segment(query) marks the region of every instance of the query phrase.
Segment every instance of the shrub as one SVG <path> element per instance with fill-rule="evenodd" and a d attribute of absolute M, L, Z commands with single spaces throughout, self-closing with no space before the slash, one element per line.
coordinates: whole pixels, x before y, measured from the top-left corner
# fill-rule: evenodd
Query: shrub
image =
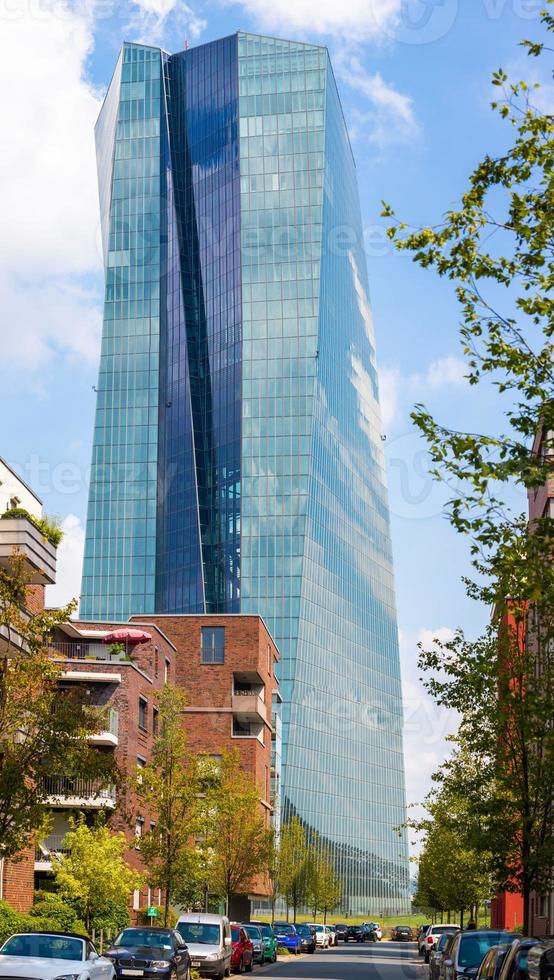
<path fill-rule="evenodd" d="M 13 909 L 4 901 L 0 899 L 0 942 L 4 942 L 12 933 L 18 932 L 25 928 L 25 917 L 18 913 Z"/>
<path fill-rule="evenodd" d="M 113 902 L 106 901 L 102 909 L 91 917 L 91 929 L 97 933 L 103 930 L 107 935 L 114 936 L 124 928 L 130 924 L 130 919 L 129 910 L 127 904 L 120 904 Z"/>
<path fill-rule="evenodd" d="M 85 928 L 74 906 L 63 899 L 55 893 L 45 892 L 38 892 L 35 898 L 35 902 L 29 914 L 29 918 L 33 924 L 37 920 L 47 920 L 56 924 L 49 927 L 58 931 L 85 932 Z M 46 928 L 43 926 L 33 925 L 34 928 Z"/>

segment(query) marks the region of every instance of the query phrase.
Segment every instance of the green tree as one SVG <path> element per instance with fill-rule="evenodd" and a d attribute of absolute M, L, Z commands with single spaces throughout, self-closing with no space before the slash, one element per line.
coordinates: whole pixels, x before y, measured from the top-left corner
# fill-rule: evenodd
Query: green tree
<path fill-rule="evenodd" d="M 73 904 L 89 931 L 97 920 L 108 920 L 113 917 L 114 909 L 127 909 L 133 891 L 140 888 L 144 878 L 128 866 L 123 855 L 129 846 L 123 832 L 112 833 L 102 819 L 95 826 L 89 827 L 82 821 L 76 822 L 66 836 L 64 843 L 68 849 L 68 853 L 55 857 L 52 863 L 54 878 L 59 895 Z"/>
<path fill-rule="evenodd" d="M 205 807 L 207 828 L 206 841 L 209 847 L 210 863 L 210 882 L 213 892 L 222 897 L 228 910 L 231 896 L 247 892 L 251 887 L 254 878 L 262 875 L 267 877 L 272 858 L 273 836 L 265 814 L 261 813 L 260 794 L 252 778 L 241 767 L 238 751 L 223 754 L 221 761 L 214 773 L 213 783 L 205 798 Z"/>
<path fill-rule="evenodd" d="M 164 892 L 164 925 L 168 925 L 171 902 L 176 900 L 191 905 L 201 888 L 203 849 L 196 846 L 195 837 L 202 832 L 199 804 L 201 789 L 197 759 L 188 749 L 182 714 L 186 701 L 185 693 L 170 685 L 166 685 L 159 698 L 158 732 L 153 744 L 151 763 L 137 770 L 136 799 L 155 820 L 154 828 L 142 835 L 138 843 L 141 855 L 148 869 L 149 883 Z"/>
<path fill-rule="evenodd" d="M 328 850 L 316 837 L 308 846 L 306 878 L 307 879 L 305 900 L 315 919 L 318 913 L 322 911 L 326 923 L 328 913 L 332 912 L 340 903 L 342 896 L 342 881 L 336 871 Z"/>
<path fill-rule="evenodd" d="M 467 910 L 473 915 L 484 899 L 491 893 L 492 880 L 490 855 L 481 847 L 483 843 L 478 826 L 479 817 L 473 810 L 471 801 L 459 792 L 459 787 L 445 782 L 432 792 L 426 800 L 427 815 L 419 821 L 411 821 L 411 826 L 423 834 L 423 847 L 419 862 L 418 889 L 415 904 L 442 912 L 452 909 L 459 911 L 462 923 Z M 459 761 L 462 766 L 471 767 L 471 759 L 465 757 Z"/>
<path fill-rule="evenodd" d="M 86 697 L 76 684 L 71 691 L 59 689 L 61 666 L 52 660 L 47 648 L 49 637 L 54 627 L 66 621 L 75 609 L 75 602 L 63 609 L 31 613 L 26 609 L 28 576 L 24 556 L 16 552 L 7 568 L 0 568 L 0 627 L 6 639 L 0 662 L 0 858 L 11 857 L 28 845 L 32 836 L 42 825 L 51 783 L 58 778 L 97 778 L 99 786 L 114 781 L 116 772 L 112 756 L 98 752 L 87 738 L 101 731 L 105 725 L 104 714 L 91 708 L 86 702 Z"/>
<path fill-rule="evenodd" d="M 309 877 L 309 849 L 305 829 L 299 817 L 294 817 L 282 827 L 279 854 L 279 889 L 281 896 L 286 900 L 287 912 L 292 906 L 293 914 L 293 922 L 296 923 L 297 910 L 303 905 L 307 898 Z"/>
<path fill-rule="evenodd" d="M 446 509 L 454 529 L 468 537 L 476 578 L 466 582 L 468 596 L 495 609 L 494 621 L 479 640 L 469 641 L 460 631 L 451 642 L 421 653 L 420 662 L 428 677 L 427 685 L 439 703 L 458 709 L 461 715 L 459 742 L 464 758 L 471 760 L 469 778 L 457 756 L 439 775 L 459 789 L 466 783 L 480 817 L 479 832 L 483 850 L 490 854 L 498 887 L 521 890 L 524 898 L 524 929 L 528 930 L 531 891 L 543 894 L 554 885 L 553 761 L 554 648 L 552 547 L 553 521 L 548 513 L 528 526 L 526 515 L 507 505 L 515 489 L 532 496 L 554 475 L 554 298 L 554 119 L 540 108 L 540 93 L 524 82 L 512 83 L 501 69 L 492 78 L 499 95 L 493 106 L 514 133 L 505 152 L 497 157 L 486 155 L 471 174 L 459 208 L 449 211 L 440 223 L 422 228 L 393 223 L 388 233 L 398 248 L 412 253 L 414 261 L 454 283 L 462 312 L 460 337 L 470 385 L 494 384 L 504 415 L 503 431 L 463 432 L 438 423 L 421 404 L 411 416 L 428 444 L 434 477 L 455 489 Z M 551 50 L 545 41 L 523 41 L 530 57 L 547 57 Z M 554 31 L 550 0 L 541 17 L 547 35 Z M 385 206 L 384 214 L 393 220 L 392 208 Z"/>

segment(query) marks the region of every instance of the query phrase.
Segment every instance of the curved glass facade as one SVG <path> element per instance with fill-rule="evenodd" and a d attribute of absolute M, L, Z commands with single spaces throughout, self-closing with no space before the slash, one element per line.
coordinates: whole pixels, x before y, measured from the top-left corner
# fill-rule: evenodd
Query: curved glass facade
<path fill-rule="evenodd" d="M 123 486 L 119 471 L 93 470 L 81 614 L 105 619 L 142 612 L 249 612 L 262 614 L 281 652 L 280 677 L 283 700 L 283 819 L 296 814 L 331 847 L 345 883 L 344 912 L 367 915 L 408 910 L 407 839 L 396 830 L 405 820 L 401 687 L 385 470 L 382 450 L 376 362 L 355 167 L 327 50 L 313 45 L 240 34 L 170 56 L 142 46 L 126 45 L 99 122 L 99 171 L 106 198 L 106 158 L 113 152 L 109 247 L 122 205 L 138 224 L 157 208 L 157 268 L 149 248 L 129 250 L 127 281 L 146 283 L 157 274 L 159 293 L 150 296 L 149 345 L 144 380 L 158 418 L 148 435 L 149 460 L 140 515 L 131 506 L 133 487 L 142 481 L 140 467 Z M 116 178 L 120 150 L 109 134 L 122 123 L 123 92 L 142 103 L 147 94 L 125 67 L 152 59 L 159 65 L 161 88 L 156 87 L 158 133 L 147 137 L 160 165 L 144 195 L 139 136 L 129 136 L 136 163 Z M 121 368 L 112 349 L 103 351 L 94 452 L 128 442 L 132 418 L 117 410 L 102 416 L 112 378 Z M 105 337 L 112 334 L 111 254 L 108 250 Z M 121 576 L 112 562 L 111 541 L 128 540 Z M 133 568 L 142 536 L 150 558 L 140 582 Z M 136 315 L 136 335 L 141 336 L 143 317 Z M 117 312 L 117 331 L 129 320 Z M 136 370 L 128 357 L 126 378 Z M 102 525 L 95 515 L 102 501 Z"/>

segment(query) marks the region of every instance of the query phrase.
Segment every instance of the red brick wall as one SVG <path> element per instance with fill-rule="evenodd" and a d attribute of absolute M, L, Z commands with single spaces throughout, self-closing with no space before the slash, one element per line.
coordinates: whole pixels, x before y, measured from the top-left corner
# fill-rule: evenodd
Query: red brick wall
<path fill-rule="evenodd" d="M 22 860 L 16 862 L 5 860 L 3 867 L 3 898 L 15 909 L 20 912 L 27 912 L 33 904 L 34 880 L 34 860 L 35 852 L 34 847 L 28 847 L 22 854 Z"/>

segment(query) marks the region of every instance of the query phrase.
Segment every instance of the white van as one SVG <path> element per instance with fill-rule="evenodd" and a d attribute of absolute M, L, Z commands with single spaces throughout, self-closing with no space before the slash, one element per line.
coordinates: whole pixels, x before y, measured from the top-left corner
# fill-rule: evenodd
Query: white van
<path fill-rule="evenodd" d="M 177 929 L 187 946 L 191 959 L 191 966 L 200 972 L 202 977 L 212 977 L 220 980 L 231 975 L 231 953 L 232 949 L 230 923 L 227 917 L 205 913 L 187 913 L 180 916 L 176 925 Z"/>

